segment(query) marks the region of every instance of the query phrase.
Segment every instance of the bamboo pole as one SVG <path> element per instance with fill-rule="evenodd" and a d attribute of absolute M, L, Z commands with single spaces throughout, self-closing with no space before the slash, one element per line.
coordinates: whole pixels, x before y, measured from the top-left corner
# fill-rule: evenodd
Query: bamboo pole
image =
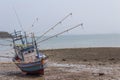
<path fill-rule="evenodd" d="M 40 39 L 46 34 L 50 31 L 54 29 L 58 24 L 60 24 L 71 15 L 73 14 L 71 13 L 70 13 L 66 16 L 60 21 L 52 27 L 49 29 L 39 37 L 36 41 L 38 41 Z"/>
<path fill-rule="evenodd" d="M 66 30 L 59 33 L 47 38 L 42 40 L 36 43 L 38 43 L 38 44 L 45 41 L 50 39 L 54 37 L 58 37 L 57 36 L 69 31 L 80 26 L 83 26 L 83 23 L 79 24 Z"/>

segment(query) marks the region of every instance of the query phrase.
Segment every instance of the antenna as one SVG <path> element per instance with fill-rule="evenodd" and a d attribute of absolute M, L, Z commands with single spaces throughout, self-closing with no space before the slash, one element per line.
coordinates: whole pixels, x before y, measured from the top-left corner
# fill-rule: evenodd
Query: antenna
<path fill-rule="evenodd" d="M 73 27 L 61 32 L 57 34 L 47 38 L 40 41 L 37 43 L 40 43 L 50 39 L 54 37 L 56 37 L 62 34 L 71 30 L 80 26 L 83 26 L 83 23 L 82 23 L 80 24 L 79 24 Z"/>
<path fill-rule="evenodd" d="M 22 30 L 24 31 L 24 30 L 21 23 L 20 19 L 15 8 L 13 6 L 13 9 L 14 11 L 19 24 Z"/>
<path fill-rule="evenodd" d="M 42 37 L 50 31 L 54 29 L 58 24 L 60 24 L 71 15 L 73 14 L 71 13 L 70 13 L 66 16 L 60 21 L 52 27 L 49 29 L 38 38 L 37 40 L 41 39 Z"/>

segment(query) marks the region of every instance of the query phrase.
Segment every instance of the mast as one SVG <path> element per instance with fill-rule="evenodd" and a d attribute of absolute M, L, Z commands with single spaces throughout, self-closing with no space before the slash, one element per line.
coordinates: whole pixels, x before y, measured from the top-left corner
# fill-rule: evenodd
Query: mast
<path fill-rule="evenodd" d="M 36 50 L 36 53 L 39 59 L 39 53 L 37 45 L 35 38 L 34 33 L 32 33 L 33 38 L 33 42 Z"/>
<path fill-rule="evenodd" d="M 21 54 L 22 60 L 23 61 L 24 61 L 24 57 L 22 52 L 21 51 L 20 47 L 16 45 L 16 41 L 20 40 L 23 46 L 24 44 L 25 46 L 23 39 L 23 35 L 22 37 L 21 31 L 15 31 L 15 29 L 13 35 L 12 33 L 13 44 L 14 46 L 13 47 L 15 51 L 15 53 L 16 55 Z"/>
<path fill-rule="evenodd" d="M 28 42 L 26 32 L 24 32 L 25 36 L 26 46 L 28 46 Z"/>

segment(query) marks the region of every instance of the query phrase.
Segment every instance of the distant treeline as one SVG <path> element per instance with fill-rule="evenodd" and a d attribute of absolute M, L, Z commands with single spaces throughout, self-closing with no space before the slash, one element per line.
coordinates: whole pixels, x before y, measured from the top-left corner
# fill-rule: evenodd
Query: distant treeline
<path fill-rule="evenodd" d="M 12 36 L 7 32 L 0 31 L 0 38 L 10 38 Z"/>

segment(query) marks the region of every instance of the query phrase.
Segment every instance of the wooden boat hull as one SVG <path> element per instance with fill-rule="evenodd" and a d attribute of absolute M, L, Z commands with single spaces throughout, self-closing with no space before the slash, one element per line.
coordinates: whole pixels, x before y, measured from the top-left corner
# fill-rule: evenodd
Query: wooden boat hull
<path fill-rule="evenodd" d="M 44 75 L 44 72 L 45 64 L 43 64 L 39 61 L 35 62 L 29 63 L 18 63 L 16 64 L 21 70 L 22 71 L 28 74 L 37 74 Z"/>

